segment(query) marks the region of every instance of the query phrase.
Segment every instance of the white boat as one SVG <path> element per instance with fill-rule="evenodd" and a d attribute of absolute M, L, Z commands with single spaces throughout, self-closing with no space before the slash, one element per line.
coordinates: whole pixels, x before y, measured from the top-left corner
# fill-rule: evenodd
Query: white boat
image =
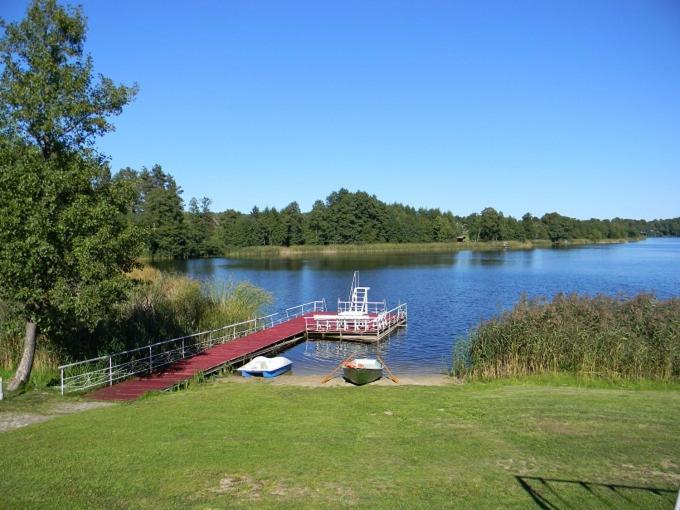
<path fill-rule="evenodd" d="M 266 378 L 273 378 L 291 369 L 292 365 L 292 361 L 285 357 L 276 357 L 270 358 L 262 356 L 256 357 L 248 363 L 237 369 L 245 377 L 259 376 Z"/>

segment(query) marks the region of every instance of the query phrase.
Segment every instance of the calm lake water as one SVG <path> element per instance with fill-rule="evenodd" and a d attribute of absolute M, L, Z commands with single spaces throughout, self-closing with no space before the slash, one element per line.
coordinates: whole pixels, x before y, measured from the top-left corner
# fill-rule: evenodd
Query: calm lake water
<path fill-rule="evenodd" d="M 680 295 L 680 238 L 655 238 L 636 243 L 569 248 L 514 251 L 400 254 L 386 254 L 337 258 L 315 257 L 291 260 L 269 259 L 246 260 L 221 258 L 166 262 L 157 266 L 162 269 L 185 273 L 197 279 L 235 282 L 248 281 L 271 292 L 274 299 L 271 311 L 323 298 L 333 310 L 338 298 L 347 299 L 353 271 L 361 270 L 361 283 L 371 287 L 369 300 L 387 300 L 388 305 L 408 302 L 409 325 L 393 335 L 378 347 L 385 360 L 395 373 L 438 373 L 449 369 L 453 343 L 480 321 L 514 305 L 523 293 L 532 296 L 552 296 L 559 292 L 589 294 L 631 295 L 642 291 L 653 292 L 661 299 Z M 284 355 L 294 360 L 293 371 L 298 374 L 324 374 L 358 345 L 335 342 L 308 341 L 285 351 Z M 361 345 L 359 354 L 370 355 L 377 347 Z"/>

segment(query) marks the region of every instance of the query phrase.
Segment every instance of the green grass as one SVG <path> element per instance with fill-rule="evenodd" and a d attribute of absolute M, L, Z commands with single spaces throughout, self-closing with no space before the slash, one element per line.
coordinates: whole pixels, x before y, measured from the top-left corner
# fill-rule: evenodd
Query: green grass
<path fill-rule="evenodd" d="M 32 369 L 29 383 L 27 389 L 31 390 L 37 388 L 45 388 L 50 385 L 54 385 L 58 383 L 59 377 L 59 371 L 55 368 L 47 368 L 39 367 Z M 14 374 L 14 369 L 0 368 L 0 378 L 2 378 L 3 384 L 5 391 L 11 380 Z"/>
<path fill-rule="evenodd" d="M 541 247 L 549 247 L 554 244 L 548 240 L 516 241 L 449 242 L 413 243 L 381 243 L 334 245 L 303 245 L 287 247 L 273 246 L 234 247 L 226 250 L 224 256 L 235 258 L 296 258 L 310 256 L 343 256 L 357 254 L 404 253 L 437 252 L 452 252 L 468 250 L 478 251 L 508 249 L 529 249 Z M 563 246 L 597 244 L 609 244 L 633 241 L 633 239 L 607 239 L 596 241 L 585 239 L 574 239 L 563 243 Z"/>
<path fill-rule="evenodd" d="M 127 404 L 61 417 L 41 424 L 0 434 L 0 505 L 4 508 L 265 508 L 443 508 L 531 508 L 537 499 L 565 508 L 672 508 L 680 477 L 680 391 L 583 388 L 551 385 L 544 380 L 541 384 L 478 383 L 440 387 L 309 388 L 216 382 Z"/>

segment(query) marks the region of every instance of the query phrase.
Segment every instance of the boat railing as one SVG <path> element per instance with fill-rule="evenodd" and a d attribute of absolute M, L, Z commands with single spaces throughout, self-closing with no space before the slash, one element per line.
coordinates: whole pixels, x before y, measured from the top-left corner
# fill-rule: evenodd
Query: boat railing
<path fill-rule="evenodd" d="M 407 320 L 407 304 L 403 303 L 389 310 L 377 314 L 362 316 L 348 316 L 332 315 L 310 316 L 305 316 L 305 331 L 315 333 L 336 333 L 376 335 L 381 336 L 385 331 Z"/>
<path fill-rule="evenodd" d="M 325 299 L 306 303 L 275 313 L 205 331 L 154 343 L 132 349 L 59 366 L 61 394 L 107 385 L 140 374 L 147 374 L 180 360 L 194 356 L 216 345 L 230 341 L 279 324 L 310 313 L 326 311 Z"/>
<path fill-rule="evenodd" d="M 374 302 L 367 302 L 367 313 L 372 314 L 378 314 L 384 312 L 386 308 L 386 301 L 378 301 Z M 354 310 L 352 301 L 345 301 L 339 299 L 337 309 L 338 313 L 353 311 Z"/>
<path fill-rule="evenodd" d="M 397 324 L 407 321 L 408 312 L 406 303 L 403 303 L 391 309 L 380 314 L 377 318 L 377 328 L 379 336 L 384 331 L 392 327 Z"/>
<path fill-rule="evenodd" d="M 293 318 L 309 313 L 322 312 L 326 312 L 326 304 L 325 298 L 319 301 L 314 301 L 300 305 L 288 308 L 285 311 L 285 316 L 288 318 Z"/>

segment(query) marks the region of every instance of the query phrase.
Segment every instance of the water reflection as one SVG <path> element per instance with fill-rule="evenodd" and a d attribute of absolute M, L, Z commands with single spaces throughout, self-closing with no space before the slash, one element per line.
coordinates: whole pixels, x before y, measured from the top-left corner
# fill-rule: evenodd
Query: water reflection
<path fill-rule="evenodd" d="M 408 267 L 449 266 L 455 264 L 460 252 L 448 253 L 386 254 L 358 254 L 296 258 L 237 259 L 220 259 L 223 267 L 234 269 L 248 269 L 272 271 L 300 271 L 305 269 L 320 270 L 351 271 L 359 269 L 378 269 L 394 267 Z"/>
<path fill-rule="evenodd" d="M 464 261 L 466 264 L 474 266 L 475 265 L 489 266 L 500 265 L 507 263 L 504 251 L 486 251 L 484 252 L 467 252 L 468 257 Z"/>

